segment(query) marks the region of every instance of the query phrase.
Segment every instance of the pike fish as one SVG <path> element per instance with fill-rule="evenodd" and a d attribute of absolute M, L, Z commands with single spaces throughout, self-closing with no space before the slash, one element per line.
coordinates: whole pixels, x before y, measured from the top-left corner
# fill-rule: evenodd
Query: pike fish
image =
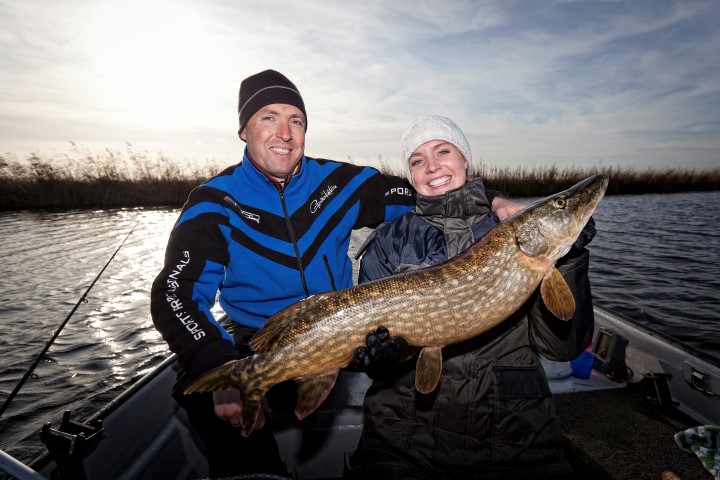
<path fill-rule="evenodd" d="M 186 388 L 185 393 L 210 391 L 234 388 L 240 391 L 243 404 L 242 434 L 248 436 L 254 427 L 263 396 L 272 386 L 287 380 L 295 380 L 299 396 L 295 413 L 300 420 L 313 412 L 325 399 L 335 383 L 340 369 L 349 363 L 358 347 L 365 345 L 366 333 L 384 325 L 393 336 L 401 336 L 411 345 L 421 349 L 417 360 L 415 386 L 420 393 L 434 391 L 441 375 L 443 347 L 474 337 L 496 326 L 517 311 L 539 286 L 542 298 L 549 310 L 560 319 L 569 320 L 574 313 L 575 303 L 569 288 L 555 266 L 556 261 L 569 251 L 605 193 L 609 177 L 595 174 L 567 190 L 539 201 L 499 223 L 480 240 L 452 259 L 438 265 L 377 280 L 343 290 L 315 295 L 290 306 L 271 317 L 250 342 L 254 355 L 216 368 L 203 375 Z"/>

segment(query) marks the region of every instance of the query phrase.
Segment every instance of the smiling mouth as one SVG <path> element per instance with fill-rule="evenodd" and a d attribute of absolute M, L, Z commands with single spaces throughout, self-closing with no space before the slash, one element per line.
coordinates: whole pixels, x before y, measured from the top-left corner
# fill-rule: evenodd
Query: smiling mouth
<path fill-rule="evenodd" d="M 288 155 L 290 152 L 290 150 L 288 149 L 277 147 L 271 147 L 270 150 L 277 154 L 282 155 Z"/>
<path fill-rule="evenodd" d="M 450 181 L 452 177 L 450 176 L 445 176 L 438 178 L 434 179 L 429 182 L 428 181 L 428 186 L 433 187 L 438 187 L 444 185 Z"/>

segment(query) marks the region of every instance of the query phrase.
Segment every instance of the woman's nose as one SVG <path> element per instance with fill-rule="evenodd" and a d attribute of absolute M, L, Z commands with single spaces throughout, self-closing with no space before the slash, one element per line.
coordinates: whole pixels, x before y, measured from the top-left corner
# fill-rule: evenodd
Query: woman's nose
<path fill-rule="evenodd" d="M 432 158 L 427 160 L 426 165 L 426 171 L 428 172 L 432 172 L 436 171 L 439 167 L 439 162 Z"/>

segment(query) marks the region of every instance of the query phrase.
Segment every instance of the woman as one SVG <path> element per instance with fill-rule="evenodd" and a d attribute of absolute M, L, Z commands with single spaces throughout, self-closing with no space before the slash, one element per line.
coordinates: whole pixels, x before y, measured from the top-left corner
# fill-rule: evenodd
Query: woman
<path fill-rule="evenodd" d="M 560 321 L 545 309 L 539 296 L 533 295 L 515 315 L 492 330 L 470 340 L 444 348 L 442 375 L 438 387 L 431 394 L 420 394 L 414 387 L 414 360 L 375 370 L 374 381 L 365 398 L 365 421 L 360 443 L 351 460 L 351 476 L 368 478 L 574 478 L 569 464 L 563 460 L 548 383 L 539 359 L 540 353 L 554 360 L 566 361 L 577 357 L 590 343 L 593 330 L 593 315 L 588 278 L 589 252 L 579 244 L 556 264 L 574 294 L 577 306 L 574 316 L 569 322 Z M 401 142 L 402 159 L 409 178 L 418 193 L 415 209 L 381 227 L 369 243 L 361 261 L 359 281 L 363 282 L 440 263 L 460 253 L 490 230 L 499 220 L 492 211 L 481 178 L 468 182 L 467 173 L 472 161 L 470 146 L 461 130 L 449 119 L 439 116 L 419 117 L 406 129 Z"/>

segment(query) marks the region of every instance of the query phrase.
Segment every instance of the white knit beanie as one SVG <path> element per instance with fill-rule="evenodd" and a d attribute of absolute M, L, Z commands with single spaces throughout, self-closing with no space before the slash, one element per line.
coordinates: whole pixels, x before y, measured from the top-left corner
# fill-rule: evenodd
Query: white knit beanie
<path fill-rule="evenodd" d="M 471 149 L 467 140 L 460 128 L 451 120 L 445 117 L 435 115 L 430 116 L 421 116 L 408 126 L 403 134 L 401 142 L 401 157 L 406 173 L 408 179 L 412 184 L 412 179 L 408 163 L 408 159 L 417 148 L 428 141 L 437 140 L 447 141 L 457 147 L 467 161 L 469 170 L 472 163 Z"/>

